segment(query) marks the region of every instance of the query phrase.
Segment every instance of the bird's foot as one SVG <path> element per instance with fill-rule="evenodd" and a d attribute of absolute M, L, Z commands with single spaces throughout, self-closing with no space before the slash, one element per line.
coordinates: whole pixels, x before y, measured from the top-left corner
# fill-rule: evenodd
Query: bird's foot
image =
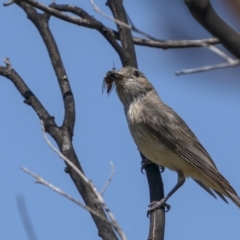
<path fill-rule="evenodd" d="M 142 163 L 141 169 L 142 174 L 143 172 L 143 170 L 148 166 L 152 164 L 154 164 L 154 163 L 146 158 L 143 160 L 142 159 L 141 165 Z"/>
<path fill-rule="evenodd" d="M 141 169 L 142 174 L 143 172 L 143 170 L 148 166 L 153 164 L 157 165 L 156 164 L 146 158 L 143 160 L 142 159 L 141 165 L 142 163 Z M 160 169 L 160 173 L 164 172 L 165 168 L 165 167 L 158 165 Z"/>
<path fill-rule="evenodd" d="M 164 167 L 160 165 L 159 164 L 160 169 L 160 173 L 163 173 L 165 171 L 165 167 Z"/>
<path fill-rule="evenodd" d="M 167 205 L 166 201 L 164 197 L 163 199 L 159 201 L 155 201 L 150 204 L 149 207 L 148 212 L 147 210 L 147 214 L 148 218 L 150 214 L 155 210 L 161 208 L 163 208 L 165 212 L 168 212 L 170 209 L 171 207 L 168 203 Z"/>

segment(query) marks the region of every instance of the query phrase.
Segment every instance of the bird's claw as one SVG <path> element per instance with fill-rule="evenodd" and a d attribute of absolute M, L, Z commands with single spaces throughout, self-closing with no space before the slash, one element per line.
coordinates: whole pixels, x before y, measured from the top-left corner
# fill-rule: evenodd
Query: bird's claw
<path fill-rule="evenodd" d="M 154 164 L 154 163 L 146 158 L 140 163 L 142 164 L 141 169 L 142 174 L 143 172 L 143 170 L 149 165 Z"/>
<path fill-rule="evenodd" d="M 141 165 L 142 163 L 141 169 L 141 173 L 143 173 L 143 170 L 148 166 L 152 164 L 155 164 L 156 166 L 156 164 L 146 158 L 143 160 L 142 159 Z M 160 166 L 159 165 L 160 171 L 160 173 L 164 172 L 165 168 L 166 167 Z"/>
<path fill-rule="evenodd" d="M 157 209 L 162 208 L 163 208 L 164 211 L 167 212 L 170 210 L 171 206 L 165 202 L 165 199 L 163 199 L 157 202 L 156 201 L 151 203 L 149 206 L 149 208 L 147 212 L 147 217 L 149 217 L 152 212 Z"/>
<path fill-rule="evenodd" d="M 160 166 L 160 173 L 163 173 L 165 171 L 165 167 L 164 167 L 160 165 L 159 168 Z"/>

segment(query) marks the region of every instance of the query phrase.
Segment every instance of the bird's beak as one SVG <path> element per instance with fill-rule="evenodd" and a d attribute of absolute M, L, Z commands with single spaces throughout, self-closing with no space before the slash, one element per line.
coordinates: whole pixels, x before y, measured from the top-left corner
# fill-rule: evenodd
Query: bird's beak
<path fill-rule="evenodd" d="M 109 93 L 111 90 L 115 82 L 118 81 L 122 80 L 125 76 L 124 75 L 114 71 L 115 70 L 112 70 L 107 73 L 105 79 L 104 77 L 104 81 L 106 85 L 107 89 L 107 93 Z"/>
<path fill-rule="evenodd" d="M 107 73 L 107 77 L 112 79 L 112 81 L 121 80 L 125 77 L 123 74 L 116 72 L 110 71 Z"/>

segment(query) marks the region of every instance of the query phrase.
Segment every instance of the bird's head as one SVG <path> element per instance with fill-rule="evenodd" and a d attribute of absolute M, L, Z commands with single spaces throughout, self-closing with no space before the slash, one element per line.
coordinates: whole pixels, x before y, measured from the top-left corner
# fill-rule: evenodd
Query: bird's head
<path fill-rule="evenodd" d="M 123 103 L 125 106 L 125 103 L 131 103 L 131 102 L 140 98 L 145 95 L 150 91 L 154 89 L 152 85 L 147 79 L 142 72 L 135 68 L 130 66 L 127 66 L 117 71 L 113 70 L 109 71 L 104 79 L 104 84 L 106 84 L 107 88 L 107 92 L 109 93 L 115 85 L 117 93 L 120 99 Z"/>

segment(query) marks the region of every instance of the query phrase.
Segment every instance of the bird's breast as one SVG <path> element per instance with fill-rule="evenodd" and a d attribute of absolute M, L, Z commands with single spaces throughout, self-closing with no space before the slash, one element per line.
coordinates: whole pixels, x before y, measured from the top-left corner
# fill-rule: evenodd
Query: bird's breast
<path fill-rule="evenodd" d="M 128 123 L 131 124 L 138 123 L 142 121 L 143 120 L 141 116 L 142 106 L 141 101 L 139 100 L 137 100 L 133 102 L 127 106 L 125 106 L 125 112 Z"/>
<path fill-rule="evenodd" d="M 136 104 L 130 106 L 126 114 L 130 131 L 133 138 L 138 148 L 144 155 L 146 157 L 153 162 L 159 165 L 169 168 L 170 170 L 177 171 L 179 170 L 184 172 L 185 176 L 193 176 L 197 174 L 196 170 L 193 166 L 164 144 L 159 138 L 149 131 L 145 124 L 146 118 L 141 113 L 141 107 Z"/>

